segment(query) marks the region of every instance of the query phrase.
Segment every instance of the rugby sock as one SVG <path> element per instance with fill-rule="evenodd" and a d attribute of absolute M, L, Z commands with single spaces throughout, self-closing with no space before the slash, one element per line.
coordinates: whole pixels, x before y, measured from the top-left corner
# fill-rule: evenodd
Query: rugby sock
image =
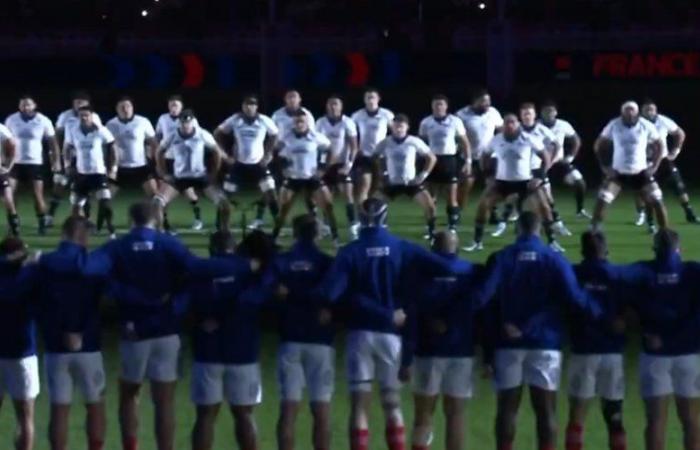
<path fill-rule="evenodd" d="M 498 446 L 498 450 L 513 450 L 513 442 L 503 442 Z"/>
<path fill-rule="evenodd" d="M 165 231 L 169 231 L 171 230 L 171 226 L 169 221 L 167 211 L 163 211 L 163 227 Z"/>
<path fill-rule="evenodd" d="M 548 243 L 552 243 L 555 239 L 554 238 L 554 232 L 552 227 L 553 223 L 553 221 L 545 221 L 544 223 L 544 227 L 545 233 Z"/>
<path fill-rule="evenodd" d="M 490 225 L 497 225 L 499 222 L 498 215 L 498 211 L 496 206 L 493 206 L 490 213 L 489 222 Z"/>
<path fill-rule="evenodd" d="M 566 431 L 565 442 L 565 450 L 583 450 L 583 425 L 575 423 L 570 423 L 567 427 Z"/>
<path fill-rule="evenodd" d="M 576 182 L 574 187 L 575 191 L 576 212 L 578 213 L 584 210 L 585 185 L 584 182 L 580 181 Z"/>
<path fill-rule="evenodd" d="M 56 196 L 52 196 L 51 201 L 50 199 L 49 214 L 50 216 L 54 216 L 56 213 L 60 204 L 60 198 Z"/>
<path fill-rule="evenodd" d="M 261 201 L 256 202 L 256 220 L 261 221 L 263 220 L 265 209 L 265 202 L 261 200 Z"/>
<path fill-rule="evenodd" d="M 85 203 L 83 207 L 83 211 L 85 218 L 89 219 L 91 215 L 91 203 L 89 198 L 87 198 Z"/>
<path fill-rule="evenodd" d="M 351 433 L 351 442 L 350 444 L 351 450 L 369 450 L 369 429 L 352 429 L 350 433 Z"/>
<path fill-rule="evenodd" d="M 627 448 L 626 434 L 624 430 L 620 430 L 612 432 L 609 437 L 609 446 L 610 450 L 626 450 Z"/>
<path fill-rule="evenodd" d="M 559 212 L 555 209 L 555 204 L 554 202 L 550 202 L 549 204 L 551 209 L 553 220 L 555 222 L 557 222 L 561 220 Z"/>
<path fill-rule="evenodd" d="M 355 205 L 352 203 L 348 203 L 345 205 L 346 211 L 346 215 L 348 222 L 349 226 L 356 222 L 356 214 Z"/>
<path fill-rule="evenodd" d="M 405 450 L 405 429 L 403 425 L 398 425 L 394 423 L 388 423 L 385 430 L 385 435 L 387 446 L 389 450 Z"/>
<path fill-rule="evenodd" d="M 515 206 L 513 203 L 507 203 L 504 208 L 502 215 L 501 221 L 503 222 L 507 222 L 514 210 Z"/>
<path fill-rule="evenodd" d="M 104 448 L 104 441 L 102 440 L 90 439 L 88 443 L 88 449 L 91 450 L 103 450 Z"/>
<path fill-rule="evenodd" d="M 459 207 L 455 206 L 448 206 L 447 209 L 448 224 L 448 228 L 452 229 L 456 229 L 460 221 L 460 213 L 461 211 Z"/>
<path fill-rule="evenodd" d="M 427 445 L 421 445 L 413 444 L 412 446 L 412 450 L 428 450 L 431 448 Z"/>
<path fill-rule="evenodd" d="M 111 234 L 115 231 L 112 221 L 113 219 L 113 212 L 111 204 L 111 201 L 107 199 L 99 200 L 98 209 L 98 231 L 102 226 L 102 222 L 106 222 L 108 232 Z"/>
<path fill-rule="evenodd" d="M 122 439 L 122 446 L 123 450 L 138 450 L 138 442 L 137 437 L 133 436 L 127 436 Z"/>
<path fill-rule="evenodd" d="M 544 444 L 539 446 L 539 450 L 556 450 L 556 446 L 553 444 Z"/>
<path fill-rule="evenodd" d="M 434 235 L 436 221 L 436 217 L 432 217 L 427 220 L 427 229 L 428 235 L 432 238 Z"/>
<path fill-rule="evenodd" d="M 193 209 L 193 214 L 195 218 L 195 220 L 201 220 L 201 209 L 198 203 L 198 201 L 191 201 L 192 211 Z"/>
<path fill-rule="evenodd" d="M 474 238 L 474 242 L 475 242 L 479 243 L 483 241 L 484 228 L 484 224 L 482 223 L 476 223 L 475 227 Z"/>
<path fill-rule="evenodd" d="M 276 199 L 272 199 L 269 203 L 269 209 L 273 219 L 276 219 L 279 213 L 279 204 L 277 200 Z"/>
<path fill-rule="evenodd" d="M 16 236 L 19 235 L 20 219 L 18 215 L 19 214 L 14 214 L 8 213 L 7 217 L 8 225 L 10 229 L 12 235 Z"/>
<path fill-rule="evenodd" d="M 38 214 L 37 213 L 37 218 L 39 233 L 42 234 L 45 232 L 46 228 L 47 221 L 46 218 L 46 214 L 42 213 Z"/>

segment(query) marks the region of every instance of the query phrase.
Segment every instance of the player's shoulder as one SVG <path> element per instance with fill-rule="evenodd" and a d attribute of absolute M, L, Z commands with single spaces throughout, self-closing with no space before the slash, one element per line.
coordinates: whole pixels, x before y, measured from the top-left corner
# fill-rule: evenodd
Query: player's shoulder
<path fill-rule="evenodd" d="M 260 113 L 258 115 L 258 119 L 266 125 L 274 125 L 274 122 L 270 116 Z"/>
<path fill-rule="evenodd" d="M 13 113 L 8 115 L 5 121 L 5 124 L 16 122 L 21 119 L 21 116 L 19 112 L 15 112 Z"/>
<path fill-rule="evenodd" d="M 394 117 L 394 113 L 390 110 L 386 108 L 380 106 L 378 114 L 388 120 L 392 120 Z"/>
<path fill-rule="evenodd" d="M 118 116 L 115 116 L 111 118 L 106 122 L 105 122 L 104 126 L 111 128 L 118 126 L 120 122 Z"/>
<path fill-rule="evenodd" d="M 471 110 L 470 106 L 464 106 L 456 111 L 455 114 L 461 119 L 471 114 Z"/>
<path fill-rule="evenodd" d="M 657 117 L 657 121 L 660 121 L 665 127 L 670 129 L 677 128 L 678 126 L 675 120 L 668 116 L 663 114 L 658 114 Z"/>
<path fill-rule="evenodd" d="M 313 118 L 314 117 L 312 112 L 308 109 L 307 108 L 302 106 L 301 109 L 302 112 L 309 117 Z"/>
<path fill-rule="evenodd" d="M 365 108 L 361 108 L 352 113 L 351 118 L 354 121 L 360 121 L 366 118 L 367 116 Z"/>
<path fill-rule="evenodd" d="M 429 116 L 426 116 L 421 119 L 419 127 L 426 127 L 432 125 L 435 121 L 433 116 L 431 115 L 427 115 Z"/>
<path fill-rule="evenodd" d="M 211 132 L 206 129 L 202 127 L 197 127 L 196 129 L 198 134 L 204 139 L 213 140 L 213 136 Z"/>
<path fill-rule="evenodd" d="M 555 127 L 558 127 L 564 130 L 573 130 L 574 128 L 572 124 L 568 121 L 564 119 L 557 118 L 555 122 Z"/>
<path fill-rule="evenodd" d="M 150 119 L 149 119 L 143 115 L 136 114 L 134 115 L 134 119 L 139 125 L 143 125 L 150 124 Z"/>
<path fill-rule="evenodd" d="M 652 122 L 645 118 L 641 117 L 639 117 L 638 121 L 641 127 L 651 132 L 656 132 L 657 130 L 656 125 Z"/>
<path fill-rule="evenodd" d="M 422 147 L 426 144 L 423 140 L 418 137 L 414 135 L 408 135 L 405 142 L 412 145 L 417 145 Z"/>
<path fill-rule="evenodd" d="M 286 112 L 284 107 L 281 107 L 272 112 L 272 116 L 271 116 L 273 120 L 275 120 L 280 118 L 284 115 L 286 115 Z"/>
<path fill-rule="evenodd" d="M 489 107 L 486 112 L 486 113 L 489 117 L 497 119 L 501 119 L 502 116 L 500 112 L 497 108 L 493 106 L 489 106 Z"/>

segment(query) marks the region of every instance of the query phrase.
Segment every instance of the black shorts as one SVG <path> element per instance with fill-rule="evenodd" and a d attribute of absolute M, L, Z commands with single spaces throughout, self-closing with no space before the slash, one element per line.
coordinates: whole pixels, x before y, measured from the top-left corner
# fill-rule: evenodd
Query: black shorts
<path fill-rule="evenodd" d="M 185 191 L 190 188 L 197 190 L 203 190 L 207 188 L 209 184 L 208 179 L 203 177 L 201 178 L 175 178 L 173 185 L 174 188 L 181 193 Z"/>
<path fill-rule="evenodd" d="M 230 169 L 226 175 L 224 181 L 224 190 L 228 193 L 235 193 L 245 189 L 252 189 L 259 190 L 261 182 L 267 178 L 272 178 L 271 172 L 265 167 L 259 164 L 248 164 L 236 162 Z"/>
<path fill-rule="evenodd" d="M 547 177 L 555 179 L 563 179 L 572 172 L 577 169 L 571 164 L 563 160 L 559 160 L 551 166 L 547 173 Z"/>
<path fill-rule="evenodd" d="M 325 184 L 323 181 L 316 178 L 304 179 L 292 179 L 288 178 L 284 180 L 283 185 L 284 188 L 293 192 L 296 193 L 304 191 L 307 192 L 313 192 L 325 186 Z"/>
<path fill-rule="evenodd" d="M 109 181 L 107 176 L 102 174 L 76 174 L 72 184 L 72 192 L 76 194 L 80 198 L 88 197 L 93 192 L 109 188 Z"/>
<path fill-rule="evenodd" d="M 145 165 L 147 166 L 129 168 L 125 167 L 119 167 L 118 170 L 117 184 L 121 187 L 134 186 L 140 186 L 149 181 L 156 178 L 156 173 L 152 165 Z"/>
<path fill-rule="evenodd" d="M 0 175 L 0 189 L 4 190 L 5 189 L 11 187 L 8 174 L 3 174 L 5 175 Z"/>
<path fill-rule="evenodd" d="M 506 198 L 512 195 L 517 194 L 519 199 L 523 199 L 530 193 L 529 186 L 529 180 L 519 181 L 515 181 L 495 180 L 495 187 L 496 191 L 501 197 Z"/>
<path fill-rule="evenodd" d="M 358 154 L 354 161 L 353 168 L 354 172 L 358 175 L 369 174 L 373 174 L 375 170 L 375 163 L 374 158 L 362 154 Z"/>
<path fill-rule="evenodd" d="M 16 163 L 12 168 L 10 173 L 10 177 L 20 182 L 40 181 L 44 181 L 44 169 L 43 165 L 35 164 L 28 164 Z"/>
<path fill-rule="evenodd" d="M 618 183 L 621 187 L 636 190 L 641 190 L 655 182 L 654 176 L 650 174 L 647 170 L 645 170 L 636 174 L 621 174 L 617 172 L 607 181 Z"/>
<path fill-rule="evenodd" d="M 661 162 L 657 171 L 654 177 L 660 180 L 666 180 L 671 176 L 673 172 L 678 170 L 675 161 L 671 161 L 665 158 Z"/>
<path fill-rule="evenodd" d="M 481 163 L 481 158 L 476 159 L 472 160 L 472 165 L 471 178 L 478 179 L 485 179 L 489 178 L 493 176 L 495 172 L 495 168 L 492 164 L 488 170 L 484 170 Z M 463 155 L 457 155 L 459 167 L 463 167 L 466 162 L 462 156 Z M 468 177 L 460 171 L 458 175 L 460 183 L 465 181 Z"/>
<path fill-rule="evenodd" d="M 459 180 L 460 169 L 463 165 L 458 159 L 457 155 L 437 155 L 437 161 L 435 166 L 429 175 L 428 180 L 430 183 L 443 184 L 456 184 Z"/>
<path fill-rule="evenodd" d="M 424 185 L 391 185 L 389 184 L 384 186 L 384 193 L 388 198 L 393 199 L 400 195 L 404 195 L 412 198 L 421 192 L 425 190 Z"/>
<path fill-rule="evenodd" d="M 352 183 L 352 180 L 349 174 L 343 175 L 338 172 L 346 165 L 343 163 L 337 163 L 328 167 L 323 177 L 323 181 L 326 185 L 331 186 L 336 186 L 342 184 Z"/>
<path fill-rule="evenodd" d="M 541 168 L 534 169 L 532 170 L 532 174 L 533 178 L 538 178 L 544 180 L 547 178 L 547 174 L 545 173 L 544 168 L 540 167 Z"/>

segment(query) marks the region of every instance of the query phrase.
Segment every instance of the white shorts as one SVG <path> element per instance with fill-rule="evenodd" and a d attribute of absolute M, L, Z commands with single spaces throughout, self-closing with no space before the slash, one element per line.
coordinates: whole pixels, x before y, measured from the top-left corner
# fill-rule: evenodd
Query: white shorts
<path fill-rule="evenodd" d="M 393 334 L 359 330 L 350 332 L 347 339 L 347 363 L 348 377 L 351 391 L 371 391 L 371 382 L 376 379 L 381 390 L 396 390 L 400 388 L 401 384 L 398 378 L 398 374 L 400 366 L 401 340 L 399 336 Z"/>
<path fill-rule="evenodd" d="M 329 345 L 287 342 L 281 345 L 278 352 L 278 379 L 280 390 L 280 395 L 283 400 L 294 401 L 302 401 L 303 391 L 305 385 L 308 389 L 310 402 L 330 402 L 334 389 L 335 365 L 335 351 Z"/>
<path fill-rule="evenodd" d="M 180 340 L 179 335 L 172 335 L 157 338 L 134 341 L 124 340 L 120 342 L 121 372 L 121 379 L 127 382 L 139 384 L 146 379 L 157 382 L 172 382 L 178 379 Z"/>
<path fill-rule="evenodd" d="M 191 400 L 197 405 L 214 405 L 224 402 L 224 397 L 230 405 L 237 406 L 259 405 L 262 400 L 262 387 L 259 363 L 235 365 L 231 364 L 202 363 L 194 362 L 191 377 Z"/>
<path fill-rule="evenodd" d="M 551 391 L 557 391 L 560 382 L 562 363 L 562 355 L 560 351 L 554 350 L 498 349 L 495 354 L 494 370 L 495 374 L 495 386 L 497 390 L 503 390 L 515 388 L 524 385 L 532 386 Z"/>
<path fill-rule="evenodd" d="M 572 354 L 568 362 L 568 391 L 570 396 L 579 399 L 589 399 L 598 396 L 606 400 L 623 400 L 625 393 L 624 366 L 622 354 Z"/>
<path fill-rule="evenodd" d="M 40 391 L 38 361 L 37 357 L 35 355 L 22 358 L 12 359 L 0 359 L 0 399 L 6 393 L 14 400 L 22 401 L 35 399 L 38 395 Z"/>
<path fill-rule="evenodd" d="M 414 393 L 426 396 L 436 396 L 440 394 L 458 398 L 471 398 L 473 390 L 473 358 L 465 357 L 432 357 L 426 358 L 417 356 L 414 361 L 413 388 Z"/>
<path fill-rule="evenodd" d="M 643 398 L 670 395 L 687 398 L 700 398 L 700 355 L 696 354 L 673 356 L 659 356 L 642 353 L 639 361 L 641 394 Z"/>
<path fill-rule="evenodd" d="M 103 398 L 106 382 L 102 356 L 101 352 L 81 353 L 48 353 L 43 357 L 48 384 L 49 397 L 52 404 L 67 405 L 72 404 L 73 390 L 75 384 L 87 403 L 96 403 Z"/>

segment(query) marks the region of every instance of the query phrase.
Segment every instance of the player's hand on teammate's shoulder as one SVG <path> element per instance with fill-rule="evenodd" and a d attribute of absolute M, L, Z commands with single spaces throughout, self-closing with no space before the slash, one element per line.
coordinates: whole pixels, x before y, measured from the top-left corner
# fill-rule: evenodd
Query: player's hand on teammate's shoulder
<path fill-rule="evenodd" d="M 393 318 L 393 322 L 396 327 L 399 328 L 403 327 L 405 323 L 407 317 L 405 311 L 401 308 L 394 310 Z"/>
<path fill-rule="evenodd" d="M 660 336 L 653 334 L 645 334 L 644 336 L 644 340 L 648 348 L 655 351 L 660 350 L 663 346 L 663 342 Z"/>
<path fill-rule="evenodd" d="M 439 335 L 442 335 L 446 333 L 448 329 L 447 325 L 445 321 L 441 319 L 432 319 L 430 322 L 430 327 L 432 332 Z"/>
<path fill-rule="evenodd" d="M 212 333 L 216 331 L 219 327 L 219 322 L 216 320 L 212 318 L 208 318 L 201 322 L 200 327 L 204 332 L 208 333 Z"/>
<path fill-rule="evenodd" d="M 319 311 L 318 316 L 318 320 L 320 324 L 320 325 L 324 326 L 329 325 L 332 321 L 333 318 L 331 310 L 327 308 L 321 308 Z"/>
<path fill-rule="evenodd" d="M 618 316 L 613 319 L 613 320 L 611 324 L 612 331 L 617 334 L 623 334 L 626 330 L 626 322 L 624 317 L 622 316 Z"/>
<path fill-rule="evenodd" d="M 83 346 L 83 337 L 82 333 L 70 332 L 64 334 L 64 345 L 69 351 L 76 352 L 81 350 Z"/>
<path fill-rule="evenodd" d="M 481 378 L 487 380 L 492 379 L 494 376 L 494 370 L 492 365 L 490 364 L 483 364 L 481 368 Z"/>
<path fill-rule="evenodd" d="M 275 290 L 275 295 L 276 299 L 281 300 L 285 300 L 289 294 L 289 290 L 287 286 L 283 284 L 279 284 Z"/>
<path fill-rule="evenodd" d="M 511 323 L 505 323 L 503 326 L 503 330 L 505 335 L 508 339 L 515 340 L 522 338 L 523 335 L 521 330 L 515 325 Z"/>
<path fill-rule="evenodd" d="M 251 260 L 250 258 L 250 268 L 253 273 L 255 273 L 259 272 L 262 266 L 262 264 L 260 260 L 256 258 L 252 258 Z"/>

